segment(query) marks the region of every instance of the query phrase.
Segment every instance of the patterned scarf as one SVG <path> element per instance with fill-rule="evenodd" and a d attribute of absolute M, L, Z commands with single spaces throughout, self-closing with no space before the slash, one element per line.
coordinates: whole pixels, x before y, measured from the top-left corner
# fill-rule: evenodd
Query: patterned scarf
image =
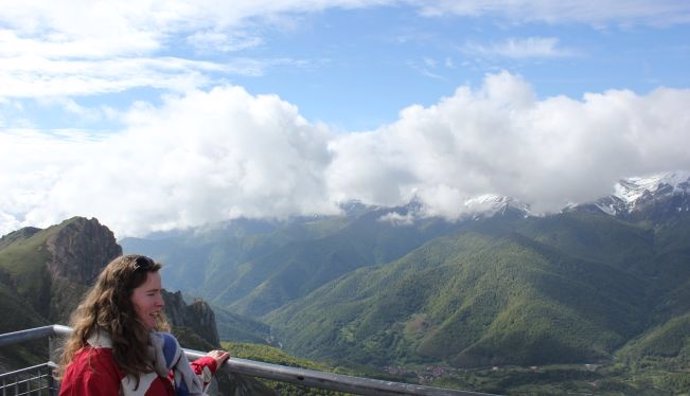
<path fill-rule="evenodd" d="M 158 332 L 151 332 L 149 353 L 153 360 L 154 364 L 154 368 L 158 375 L 162 377 L 167 377 L 171 369 L 174 374 L 174 381 L 175 391 L 177 396 L 186 396 L 205 395 L 202 381 L 193 371 L 188 360 L 178 342 L 174 336 L 168 333 Z"/>

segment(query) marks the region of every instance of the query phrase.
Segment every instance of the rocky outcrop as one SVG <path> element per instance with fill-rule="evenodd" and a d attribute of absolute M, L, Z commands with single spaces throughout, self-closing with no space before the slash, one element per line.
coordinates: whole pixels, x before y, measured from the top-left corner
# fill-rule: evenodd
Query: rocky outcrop
<path fill-rule="evenodd" d="M 50 253 L 50 257 L 46 267 L 54 278 L 64 278 L 77 283 L 85 285 L 91 285 L 99 273 L 111 260 L 122 254 L 122 249 L 117 243 L 113 233 L 106 227 L 102 225 L 94 218 L 90 219 L 76 217 L 62 223 L 46 240 L 46 248 Z"/>
<path fill-rule="evenodd" d="M 77 305 L 85 292 L 94 282 L 97 276 L 106 265 L 113 259 L 122 254 L 122 249 L 117 243 L 113 233 L 95 218 L 89 219 L 81 217 L 75 217 L 45 230 L 45 242 L 47 278 L 46 282 L 49 286 L 46 295 L 40 297 L 47 300 L 45 305 L 39 308 L 51 322 L 68 324 L 71 313 Z"/>
<path fill-rule="evenodd" d="M 214 348 L 219 347 L 220 343 L 215 318 L 215 314 L 207 303 L 201 300 L 197 300 L 187 306 L 180 291 L 174 293 L 164 292 L 164 296 L 166 315 L 171 325 L 176 328 L 187 328 L 207 342 Z"/>

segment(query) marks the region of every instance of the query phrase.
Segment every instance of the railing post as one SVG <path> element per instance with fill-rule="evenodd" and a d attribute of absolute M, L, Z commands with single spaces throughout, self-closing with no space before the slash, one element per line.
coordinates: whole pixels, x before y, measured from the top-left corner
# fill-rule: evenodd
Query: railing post
<path fill-rule="evenodd" d="M 59 382 L 55 380 L 54 376 L 53 375 L 54 366 L 50 364 L 48 364 L 46 370 L 47 368 L 47 377 L 46 375 L 47 381 L 48 395 L 55 396 L 57 396 L 59 389 Z"/>
<path fill-rule="evenodd" d="M 57 363 L 57 350 L 56 352 L 57 343 L 56 339 L 57 337 L 56 335 L 52 335 L 48 337 L 48 346 L 49 350 L 48 353 L 49 361 L 56 363 Z"/>
<path fill-rule="evenodd" d="M 48 337 L 49 357 L 49 361 L 47 367 L 47 379 L 48 395 L 53 396 L 57 396 L 59 389 L 59 383 L 54 379 L 53 372 L 56 367 L 54 364 L 59 364 L 60 357 L 58 353 L 58 346 L 60 345 L 61 341 L 64 342 L 59 334 L 57 334 L 55 325 L 53 329 L 54 330 L 53 334 Z"/>

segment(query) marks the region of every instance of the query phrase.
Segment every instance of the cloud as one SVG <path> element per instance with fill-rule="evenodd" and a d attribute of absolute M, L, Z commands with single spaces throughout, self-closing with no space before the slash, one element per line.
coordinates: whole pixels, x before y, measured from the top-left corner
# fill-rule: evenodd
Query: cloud
<path fill-rule="evenodd" d="M 192 34 L 187 38 L 187 42 L 200 52 L 205 53 L 212 53 L 213 51 L 228 52 L 238 51 L 258 46 L 263 43 L 263 39 L 259 37 L 250 35 L 243 32 L 235 32 L 231 35 L 227 33 L 210 31 L 200 31 Z"/>
<path fill-rule="evenodd" d="M 427 203 L 429 212 L 455 217 L 461 215 L 463 202 L 479 195 L 496 194 L 511 196 L 531 205 L 538 211 L 558 210 L 570 202 L 583 202 L 611 193 L 613 184 L 622 177 L 668 170 L 690 168 L 690 154 L 686 150 L 690 117 L 683 108 L 690 98 L 689 90 L 658 89 L 643 97 L 629 91 L 611 91 L 586 95 L 580 100 L 561 96 L 538 100 L 527 82 L 517 76 L 504 72 L 487 76 L 481 88 L 473 90 L 465 86 L 458 88 L 455 94 L 430 107 L 412 106 L 401 111 L 399 120 L 376 131 L 340 136 L 330 146 L 335 155 L 329 169 L 328 180 L 332 190 L 340 200 L 347 197 L 385 205 L 405 202 L 416 197 Z"/>
<path fill-rule="evenodd" d="M 240 216 L 257 217 L 265 216 L 278 217 L 294 214 L 333 213 L 336 208 L 329 204 L 322 174 L 330 159 L 327 147 L 328 132 L 322 126 L 308 124 L 298 113 L 296 108 L 274 96 L 251 96 L 243 88 L 227 86 L 205 91 L 194 91 L 182 96 L 168 96 L 159 107 L 140 102 L 121 119 L 127 127 L 119 133 L 91 140 L 77 134 L 63 135 L 47 134 L 29 130 L 6 131 L 0 134 L 0 188 L 7 193 L 0 197 L 0 216 L 15 220 L 3 222 L 3 228 L 30 224 L 45 226 L 75 215 L 94 216 L 122 235 L 135 235 L 152 231 L 203 224 L 210 221 Z"/>
<path fill-rule="evenodd" d="M 133 58 L 106 60 L 95 62 L 86 61 L 54 60 L 38 57 L 23 57 L 4 60 L 0 65 L 0 85 L 4 86 L 0 94 L 6 97 L 25 98 L 36 98 L 54 96 L 72 96 L 122 92 L 133 88 L 146 87 L 183 92 L 208 83 L 209 79 L 205 73 L 231 69 L 233 65 L 222 66 L 213 62 L 193 61 L 173 57 L 161 58 Z M 237 70 L 249 70 L 246 65 L 238 65 Z"/>
<path fill-rule="evenodd" d="M 116 133 L 93 135 L 75 130 L 43 131 L 27 128 L 5 129 L 0 135 L 0 220 L 0 234 L 26 225 L 47 226 L 74 215 L 95 216 L 120 236 L 144 234 L 151 231 L 193 226 L 238 217 L 283 217 L 297 214 L 336 213 L 339 202 L 356 199 L 373 205 L 398 205 L 417 198 L 429 213 L 456 219 L 465 209 L 463 203 L 475 197 L 493 194 L 512 196 L 540 211 L 558 210 L 569 202 L 583 202 L 613 192 L 613 185 L 619 178 L 678 169 L 690 169 L 688 143 L 690 90 L 661 88 L 642 96 L 624 89 L 585 94 L 581 99 L 562 96 L 538 99 L 527 81 L 516 75 L 505 72 L 487 75 L 480 87 L 463 86 L 431 106 L 410 106 L 401 111 L 398 121 L 364 133 L 336 133 L 301 116 L 297 107 L 274 95 L 251 95 L 240 87 L 227 85 L 163 97 L 159 104 L 140 102 L 119 116 L 123 129 Z"/>
<path fill-rule="evenodd" d="M 495 1 L 305 0 L 257 1 L 243 0 L 234 1 L 204 0 L 81 2 L 73 0 L 4 0 L 0 21 L 0 97 L 17 98 L 78 95 L 85 96 L 121 92 L 142 87 L 180 92 L 221 84 L 232 76 L 262 76 L 268 67 L 314 65 L 315 61 L 280 57 L 259 59 L 237 55 L 242 51 L 266 44 L 267 31 L 299 29 L 299 19 L 326 10 L 405 6 L 416 7 L 422 15 L 431 17 L 450 14 L 462 16 L 503 16 L 513 21 L 562 23 L 581 22 L 595 24 L 670 24 L 690 22 L 690 4 L 669 0 L 651 2 L 640 0 L 614 1 Z M 470 44 L 465 50 L 510 57 L 550 57 L 572 55 L 569 51 L 559 47 L 555 38 L 517 38 L 491 45 Z M 412 64 L 428 77 L 443 78 L 435 67 Z"/>
<path fill-rule="evenodd" d="M 609 25 L 625 26 L 636 25 L 668 26 L 676 24 L 682 24 L 690 22 L 690 4 L 673 0 L 663 0 L 652 2 L 644 0 L 568 0 L 555 2 L 547 0 L 439 0 L 430 2 L 424 1 L 416 2 L 420 8 L 420 12 L 424 15 L 433 17 L 451 14 L 474 17 L 489 16 L 497 16 L 505 18 L 513 23 L 544 22 L 555 24 L 570 23 L 583 23 L 596 26 Z"/>
<path fill-rule="evenodd" d="M 0 15 L 0 84 L 3 88 L 0 97 L 6 98 L 104 94 L 144 87 L 182 92 L 207 86 L 228 75 L 259 76 L 268 67 L 279 65 L 301 66 L 305 61 L 286 58 L 255 59 L 244 57 L 227 58 L 227 54 L 262 45 L 261 35 L 272 28 L 283 29 L 290 25 L 289 20 L 303 14 L 315 13 L 327 8 L 355 8 L 385 4 L 385 1 L 371 2 L 352 0 L 329 1 L 315 0 L 287 0 L 270 2 L 201 0 L 197 1 L 156 1 L 78 2 L 74 0 L 59 0 L 47 2 L 36 0 L 3 0 L 3 11 Z"/>
<path fill-rule="evenodd" d="M 484 45 L 475 43 L 468 43 L 462 48 L 462 52 L 474 55 L 487 56 L 496 56 L 519 59 L 530 58 L 557 58 L 575 56 L 575 51 L 558 47 L 558 39 L 551 37 L 531 37 L 527 38 L 509 38 L 502 42 L 488 45 Z"/>

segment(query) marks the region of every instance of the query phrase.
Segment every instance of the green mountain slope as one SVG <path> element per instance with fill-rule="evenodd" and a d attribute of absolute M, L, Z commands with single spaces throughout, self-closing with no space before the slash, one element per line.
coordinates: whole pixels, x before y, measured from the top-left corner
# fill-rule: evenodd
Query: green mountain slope
<path fill-rule="evenodd" d="M 394 362 L 443 362 L 460 367 L 513 364 L 532 365 L 552 363 L 587 362 L 609 359 L 617 349 L 646 329 L 656 325 L 663 294 L 676 313 L 685 309 L 681 302 L 688 290 L 680 280 L 688 279 L 686 250 L 689 243 L 677 240 L 657 225 L 653 227 L 627 223 L 606 215 L 574 212 L 540 219 L 510 220 L 493 219 L 475 224 L 469 231 L 433 240 L 399 260 L 372 268 L 363 268 L 327 284 L 305 297 L 267 315 L 265 319 L 279 330 L 289 350 L 309 357 L 334 359 L 379 365 Z"/>
<path fill-rule="evenodd" d="M 12 238 L 13 242 L 8 244 L 0 250 L 0 270 L 6 274 L 6 284 L 10 283 L 13 287 L 11 292 L 16 294 L 23 304 L 38 308 L 44 317 L 48 316 L 47 308 L 50 304 L 50 295 L 49 278 L 45 267 L 49 257 L 45 244 L 48 237 L 54 233 L 54 229 L 49 231 L 34 234 L 25 238 Z"/>
<path fill-rule="evenodd" d="M 614 276 L 633 289 L 639 283 L 636 279 L 611 267 L 564 256 L 555 257 L 547 248 L 536 249 L 518 238 L 496 237 L 473 233 L 462 233 L 457 236 L 435 240 L 394 263 L 370 269 L 364 269 L 323 287 L 302 301 L 268 315 L 268 322 L 281 328 L 289 346 L 309 356 L 346 359 L 364 363 L 379 363 L 399 359 L 446 361 L 461 366 L 516 363 L 531 364 L 548 362 L 594 360 L 607 357 L 612 349 L 623 342 L 636 329 L 633 320 L 639 313 L 635 295 L 619 296 L 613 290 L 598 287 Z"/>
<path fill-rule="evenodd" d="M 265 344 L 273 341 L 270 333 L 270 327 L 262 322 L 229 311 L 223 308 L 212 306 L 215 315 L 219 338 L 222 340 L 231 340 L 235 342 L 242 342 L 260 344 Z"/>
<path fill-rule="evenodd" d="M 690 361 L 690 313 L 676 317 L 658 326 L 654 327 L 638 338 L 630 342 L 618 352 L 618 356 L 627 363 L 637 366 L 644 366 L 645 364 L 656 363 L 663 360 L 666 367 L 678 369 L 685 369 Z"/>
<path fill-rule="evenodd" d="M 321 237 L 342 227 L 344 223 L 339 219 L 320 219 L 316 221 L 301 220 L 288 223 L 239 219 L 232 222 L 197 230 L 175 232 L 144 239 L 126 238 L 120 241 L 125 252 L 146 254 L 155 257 L 165 264 L 166 282 L 170 288 L 184 290 L 186 294 L 199 296 L 213 302 L 217 306 L 224 306 L 234 302 L 238 294 L 237 290 L 246 291 L 248 287 L 246 283 L 252 276 L 247 276 L 242 281 L 238 280 L 252 268 L 251 261 L 262 257 L 282 248 L 288 244 Z"/>
<path fill-rule="evenodd" d="M 238 313 L 258 317 L 312 291 L 327 282 L 358 268 L 387 262 L 398 258 L 427 241 L 459 227 L 435 218 L 406 226 L 394 226 L 379 219 L 390 210 L 363 210 L 350 217 L 329 217 L 270 223 L 246 220 L 220 227 L 214 231 L 181 234 L 153 240 L 122 240 L 123 248 L 129 252 L 140 252 L 158 257 L 166 264 L 171 284 L 208 300 L 217 306 L 226 307 Z M 401 213 L 405 213 L 406 208 L 400 208 Z"/>

